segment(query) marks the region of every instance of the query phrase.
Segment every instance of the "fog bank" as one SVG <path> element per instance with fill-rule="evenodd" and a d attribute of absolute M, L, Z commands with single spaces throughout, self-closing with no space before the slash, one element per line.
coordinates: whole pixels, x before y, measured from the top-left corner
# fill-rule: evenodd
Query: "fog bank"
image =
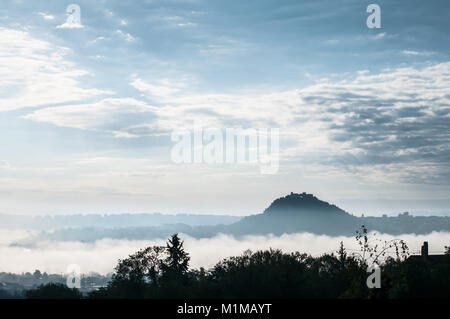
<path fill-rule="evenodd" d="M 81 268 L 82 273 L 96 272 L 104 274 L 111 272 L 119 259 L 125 258 L 130 254 L 142 248 L 153 245 L 163 245 L 167 239 L 139 241 L 103 239 L 92 243 L 43 241 L 37 242 L 35 247 L 31 249 L 10 245 L 15 241 L 29 236 L 30 232 L 10 231 L 1 230 L 0 235 L 0 272 L 11 272 L 16 273 L 31 272 L 37 269 L 51 273 L 65 273 L 68 265 L 77 263 Z M 307 233 L 298 233 L 279 236 L 249 236 L 242 239 L 237 239 L 228 235 L 219 235 L 212 238 L 197 239 L 181 234 L 182 238 L 185 242 L 185 247 L 191 257 L 191 268 L 203 267 L 208 268 L 224 258 L 241 254 L 248 249 L 253 251 L 271 248 L 281 249 L 286 252 L 299 251 L 317 257 L 324 253 L 330 253 L 339 249 L 339 243 L 343 241 L 350 254 L 358 248 L 355 238 L 341 236 L 337 237 L 323 236 Z M 450 232 L 435 232 L 427 235 L 417 235 L 409 234 L 397 236 L 382 234 L 377 234 L 378 238 L 385 240 L 397 238 L 405 240 L 410 248 L 410 253 L 418 253 L 423 241 L 429 241 L 430 253 L 444 253 L 444 246 L 450 246 Z"/>

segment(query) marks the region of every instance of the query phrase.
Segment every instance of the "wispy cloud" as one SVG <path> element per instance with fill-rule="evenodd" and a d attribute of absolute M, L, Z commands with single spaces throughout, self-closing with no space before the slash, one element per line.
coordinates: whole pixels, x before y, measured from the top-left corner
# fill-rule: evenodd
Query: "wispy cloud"
<path fill-rule="evenodd" d="M 27 107 L 32 107 L 77 101 L 96 96 L 109 93 L 103 90 L 92 88 L 84 88 L 82 84 L 82 78 L 90 73 L 85 70 L 78 68 L 76 64 L 67 59 L 68 49 L 56 46 L 48 42 L 34 38 L 27 32 L 4 28 L 0 28 L 0 71 L 2 75 L 0 79 L 0 91 L 5 92 L 0 98 L 0 111 L 12 110 Z"/>
<path fill-rule="evenodd" d="M 330 39 L 323 42 L 326 44 L 332 45 L 336 44 L 339 44 L 340 42 L 340 40 L 334 39 Z"/>
<path fill-rule="evenodd" d="M 107 40 L 107 38 L 102 36 L 96 38 L 95 39 L 88 42 L 88 44 L 96 44 L 102 41 Z"/>
<path fill-rule="evenodd" d="M 403 55 L 412 56 L 429 56 L 433 55 L 433 52 L 425 51 L 419 51 L 407 50 L 403 50 L 402 53 Z"/>
<path fill-rule="evenodd" d="M 119 29 L 115 31 L 116 34 L 123 39 L 128 42 L 133 42 L 137 40 L 137 38 L 136 38 L 129 33 L 123 31 Z"/>
<path fill-rule="evenodd" d="M 9 162 L 5 160 L 0 160 L 0 170 L 6 170 L 11 168 L 11 166 Z"/>
<path fill-rule="evenodd" d="M 40 12 L 38 13 L 43 19 L 48 20 L 50 21 L 55 19 L 55 16 L 44 12 Z"/>
<path fill-rule="evenodd" d="M 40 109 L 24 117 L 27 119 L 54 124 L 58 126 L 82 129 L 87 130 L 100 130 L 112 133 L 118 137 L 132 137 L 139 136 L 132 132 L 139 130 L 139 124 L 145 125 L 150 125 L 156 116 L 157 108 L 150 106 L 143 102 L 130 98 L 124 99 L 105 99 L 95 103 L 75 105 L 69 105 L 58 107 Z"/>
<path fill-rule="evenodd" d="M 70 23 L 66 22 L 60 25 L 56 26 L 57 29 L 83 29 L 84 27 L 84 25 L 77 23 Z"/>
<path fill-rule="evenodd" d="M 180 91 L 180 88 L 175 87 L 166 81 L 160 81 L 160 84 L 153 84 L 147 83 L 141 79 L 138 78 L 131 82 L 131 86 L 132 86 L 141 92 L 153 96 L 167 98 L 171 96 Z"/>
<path fill-rule="evenodd" d="M 281 133 L 284 139 L 297 141 L 282 150 L 284 157 L 299 160 L 310 164 L 330 166 L 342 165 L 360 175 L 370 166 L 372 172 L 385 172 L 384 177 L 396 175 L 405 181 L 419 179 L 443 183 L 450 173 L 446 168 L 448 161 L 450 124 L 447 119 L 450 113 L 448 92 L 450 63 L 442 63 L 421 69 L 404 68 L 372 74 L 366 70 L 358 71 L 353 80 L 333 81 L 328 79 L 299 90 L 249 95 L 219 94 L 187 94 L 186 89 L 167 80 L 154 85 L 136 77 L 130 84 L 159 107 L 153 107 L 144 102 L 134 100 L 104 100 L 90 105 L 76 105 L 38 110 L 28 115 L 28 119 L 52 123 L 62 126 L 111 132 L 118 137 L 131 137 L 167 134 L 172 130 L 182 127 L 191 128 L 194 122 L 201 123 L 206 127 L 282 127 Z M 405 168 L 397 171 L 399 165 Z"/>

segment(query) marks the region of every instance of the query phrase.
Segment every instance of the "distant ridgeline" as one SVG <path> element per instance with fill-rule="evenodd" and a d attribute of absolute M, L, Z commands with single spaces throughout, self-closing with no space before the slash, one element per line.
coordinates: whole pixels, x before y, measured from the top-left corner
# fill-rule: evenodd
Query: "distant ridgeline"
<path fill-rule="evenodd" d="M 248 216 L 241 219 L 236 217 L 226 216 L 220 217 L 192 215 L 179 215 L 178 219 L 173 217 L 163 220 L 167 223 L 156 223 L 150 226 L 141 221 L 140 225 L 135 219 L 140 216 L 130 215 L 135 222 L 124 223 L 120 226 L 109 227 L 101 223 L 93 223 L 88 227 L 68 227 L 54 231 L 44 231 L 38 236 L 16 243 L 20 245 L 29 245 L 40 239 L 50 240 L 93 241 L 103 238 L 139 240 L 161 238 L 166 238 L 175 233 L 181 233 L 198 238 L 211 237 L 220 233 L 233 235 L 239 237 L 247 235 L 257 235 L 294 233 L 305 232 L 334 236 L 342 235 L 353 236 L 357 230 L 364 224 L 369 231 L 375 230 L 379 232 L 396 235 L 409 233 L 426 234 L 435 231 L 450 231 L 450 217 L 422 216 L 412 216 L 407 213 L 403 213 L 396 217 L 355 217 L 336 206 L 320 200 L 311 194 L 302 193 L 302 194 L 291 193 L 290 195 L 277 199 L 261 214 Z M 157 216 L 164 219 L 164 215 Z M 172 223 L 168 222 L 171 218 Z"/>
<path fill-rule="evenodd" d="M 223 215 L 175 214 L 177 215 L 155 213 L 151 214 L 141 213 L 133 214 L 112 214 L 108 215 L 94 214 L 88 214 L 84 215 L 78 214 L 74 215 L 38 216 L 12 215 L 0 215 L 0 228 L 10 228 L 14 229 L 18 228 L 32 230 L 50 230 L 64 228 L 102 228 L 145 227 L 155 227 L 173 224 L 183 224 L 189 226 L 231 224 L 238 221 L 243 217 Z"/>
<path fill-rule="evenodd" d="M 285 233 L 304 232 L 311 232 L 316 234 L 335 235 L 354 235 L 356 230 L 364 224 L 369 231 L 375 230 L 379 232 L 396 235 L 408 233 L 423 234 L 430 233 L 434 231 L 450 231 L 450 217 L 422 216 L 412 216 L 407 213 L 403 213 L 396 217 L 355 217 L 336 206 L 320 200 L 311 194 L 302 193 L 302 194 L 291 193 L 291 194 L 275 200 L 262 214 L 245 217 L 240 221 L 226 227 L 234 234 L 264 234 L 271 233 L 278 235 Z"/>

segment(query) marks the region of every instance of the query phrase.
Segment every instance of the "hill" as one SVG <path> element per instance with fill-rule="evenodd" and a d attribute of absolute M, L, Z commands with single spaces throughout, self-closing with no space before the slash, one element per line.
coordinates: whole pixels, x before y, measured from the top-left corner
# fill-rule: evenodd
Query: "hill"
<path fill-rule="evenodd" d="M 276 235 L 280 235 L 285 233 L 304 232 L 310 232 L 318 234 L 335 235 L 350 234 L 352 235 L 359 226 L 358 218 L 348 213 L 336 206 L 324 201 L 320 200 L 312 194 L 302 193 L 301 194 L 291 193 L 291 194 L 274 200 L 268 208 L 261 214 L 246 217 L 236 223 L 227 226 L 228 232 L 236 235 L 253 234 L 266 234 L 271 233 Z"/>

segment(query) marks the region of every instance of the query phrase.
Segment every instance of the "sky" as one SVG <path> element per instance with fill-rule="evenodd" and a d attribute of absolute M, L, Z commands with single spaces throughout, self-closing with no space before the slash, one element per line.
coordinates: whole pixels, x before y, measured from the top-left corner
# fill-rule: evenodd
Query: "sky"
<path fill-rule="evenodd" d="M 275 199 L 291 192 L 309 192 L 358 216 L 362 213 L 376 215 L 405 211 L 450 214 L 450 19 L 450 3 L 446 1 L 370 1 L 168 0 L 137 1 L 101 0 L 95 1 L 3 0 L 0 12 L 0 213 L 20 214 L 123 213 L 143 212 L 219 214 L 243 215 L 259 213 Z M 196 123 L 206 128 L 279 129 L 279 168 L 275 174 L 262 174 L 256 163 L 175 163 L 170 155 L 174 145 L 170 135 L 179 128 L 192 129 Z M 366 8 L 372 2 L 381 7 L 381 28 L 368 28 Z M 75 25 L 66 11 L 71 3 L 79 4 L 81 21 Z"/>

